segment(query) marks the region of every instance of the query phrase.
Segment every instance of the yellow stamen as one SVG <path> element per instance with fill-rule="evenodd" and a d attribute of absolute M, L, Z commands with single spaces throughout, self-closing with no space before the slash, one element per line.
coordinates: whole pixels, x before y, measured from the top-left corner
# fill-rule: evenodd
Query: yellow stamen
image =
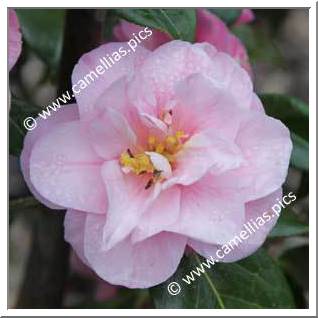
<path fill-rule="evenodd" d="M 181 150 L 184 141 L 187 136 L 183 131 L 178 131 L 173 135 L 168 135 L 163 141 L 154 136 L 150 135 L 148 138 L 148 143 L 146 151 L 154 151 L 166 157 L 169 162 L 172 163 L 175 161 L 175 154 Z M 129 149 L 122 153 L 119 160 L 125 172 L 134 172 L 135 174 L 150 173 L 155 177 L 155 169 L 151 161 L 149 156 L 144 152 L 133 154 Z"/>
<path fill-rule="evenodd" d="M 160 154 L 163 154 L 165 149 L 165 145 L 162 143 L 158 143 L 155 148 L 155 151 Z"/>
<path fill-rule="evenodd" d="M 155 149 L 156 144 L 157 140 L 155 136 L 150 135 L 148 138 L 148 142 L 149 150 L 152 151 Z"/>
<path fill-rule="evenodd" d="M 120 159 L 120 164 L 124 167 L 128 168 L 136 174 L 147 173 L 153 173 L 154 169 L 153 165 L 150 160 L 149 156 L 144 153 L 140 153 L 135 155 L 132 157 L 126 152 L 125 152 L 121 154 Z"/>

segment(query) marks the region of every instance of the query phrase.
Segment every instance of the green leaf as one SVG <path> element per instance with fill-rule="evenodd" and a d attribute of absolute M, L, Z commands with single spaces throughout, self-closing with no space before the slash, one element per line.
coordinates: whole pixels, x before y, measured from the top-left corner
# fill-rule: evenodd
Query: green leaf
<path fill-rule="evenodd" d="M 308 299 L 309 277 L 309 245 L 304 245 L 298 247 L 286 250 L 279 258 L 278 262 L 288 277 L 293 287 L 294 291 L 295 299 L 297 308 L 308 308 Z"/>
<path fill-rule="evenodd" d="M 195 9 L 118 9 L 117 11 L 118 15 L 124 19 L 142 26 L 147 26 L 161 31 L 170 34 L 174 39 L 178 39 L 186 41 L 193 42 L 195 36 L 196 18 L 196 14 Z"/>
<path fill-rule="evenodd" d="M 293 144 L 293 148 L 291 158 L 291 164 L 297 168 L 307 171 L 309 170 L 309 159 L 308 155 L 309 151 L 309 146 L 308 142 L 303 139 L 295 134 L 292 133 L 291 136 Z"/>
<path fill-rule="evenodd" d="M 65 14 L 65 9 L 16 9 L 24 40 L 32 50 L 51 67 L 54 71 L 59 65 L 62 50 L 64 34 Z"/>
<path fill-rule="evenodd" d="M 291 157 L 291 164 L 297 168 L 308 171 L 309 167 L 309 160 L 308 155 L 309 147 L 308 143 L 309 137 L 309 110 L 307 104 L 297 98 L 278 94 L 264 94 L 260 96 L 267 114 L 282 121 L 287 126 L 291 132 L 291 136 L 293 144 L 293 149 Z"/>
<path fill-rule="evenodd" d="M 9 153 L 12 155 L 19 156 L 23 145 L 23 140 L 25 135 L 27 131 L 23 124 L 25 119 L 30 116 L 35 118 L 41 109 L 35 106 L 26 103 L 13 97 L 11 101 L 11 104 L 9 118 Z"/>
<path fill-rule="evenodd" d="M 294 308 L 294 300 L 289 286 L 285 278 L 277 264 L 263 251 L 259 250 L 257 253 L 243 260 L 233 263 L 219 263 L 207 269 L 200 263 L 205 260 L 195 255 L 184 257 L 176 273 L 166 282 L 150 289 L 156 308 L 233 308 L 237 309 L 241 308 Z M 181 279 L 189 275 L 190 271 L 200 267 L 207 270 L 199 277 L 192 275 L 196 280 L 189 285 Z M 178 282 L 181 287 L 181 292 L 177 295 L 170 295 L 167 290 L 167 285 L 172 282 Z"/>
<path fill-rule="evenodd" d="M 240 9 L 209 9 L 212 13 L 216 15 L 221 19 L 227 24 L 230 25 L 234 23 L 239 17 L 241 13 L 242 10 Z"/>
<path fill-rule="evenodd" d="M 102 10 L 98 11 L 99 15 L 99 20 L 101 21 L 102 29 L 102 39 L 106 42 L 112 41 L 113 37 L 113 29 L 119 22 L 119 18 L 117 14 L 116 10 L 112 9 L 108 10 Z"/>
<path fill-rule="evenodd" d="M 279 218 L 277 223 L 271 232 L 269 236 L 272 237 L 277 237 L 288 236 L 299 235 L 303 234 L 308 233 L 309 229 L 309 226 L 300 221 L 297 217 L 291 210 L 285 209 L 284 211 Z"/>
<path fill-rule="evenodd" d="M 267 114 L 271 116 L 281 120 L 292 132 L 298 135 L 304 139 L 308 141 L 309 131 L 309 109 L 307 104 L 297 98 L 279 94 L 261 94 L 260 97 L 264 105 Z"/>
<path fill-rule="evenodd" d="M 239 25 L 232 28 L 232 32 L 241 40 L 246 47 L 248 52 L 249 57 L 252 62 L 260 61 L 274 65 L 279 65 L 283 64 L 284 60 L 282 55 L 271 34 L 264 27 L 260 26 L 243 25 Z"/>

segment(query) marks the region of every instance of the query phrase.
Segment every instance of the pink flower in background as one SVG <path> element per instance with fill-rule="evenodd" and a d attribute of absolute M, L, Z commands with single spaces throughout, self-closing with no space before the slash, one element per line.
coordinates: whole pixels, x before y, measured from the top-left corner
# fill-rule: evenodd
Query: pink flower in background
<path fill-rule="evenodd" d="M 230 31 L 224 22 L 214 14 L 205 9 L 197 9 L 197 21 L 195 38 L 195 42 L 207 42 L 215 46 L 218 50 L 229 54 L 235 59 L 252 75 L 251 67 L 249 63 L 248 56 L 245 48 L 241 41 L 233 34 Z M 127 41 L 133 38 L 133 33 L 137 34 L 143 27 L 122 20 L 114 29 L 114 35 L 116 40 L 121 41 Z M 141 44 L 150 50 L 154 50 L 159 46 L 173 39 L 167 34 L 153 29 L 153 35 Z M 251 22 L 254 18 L 253 12 L 248 9 L 244 9 L 236 22 L 237 25 Z"/>
<path fill-rule="evenodd" d="M 243 9 L 239 17 L 235 23 L 235 25 L 239 25 L 246 24 L 252 22 L 255 18 L 253 11 L 250 9 Z"/>
<path fill-rule="evenodd" d="M 9 70 L 11 70 L 17 61 L 18 58 L 21 52 L 22 44 L 19 22 L 15 12 L 13 9 L 9 9 L 9 25 L 8 42 L 9 40 L 8 47 L 8 52 Z"/>
<path fill-rule="evenodd" d="M 67 209 L 65 220 L 65 238 L 73 247 L 83 262 L 109 283 L 134 288 L 145 288 L 156 285 L 166 280 L 175 272 L 187 245 L 207 258 L 218 247 L 232 239 L 249 219 L 255 219 L 270 209 L 281 195 L 281 187 L 286 177 L 292 145 L 288 130 L 281 122 L 266 115 L 260 101 L 254 92 L 250 76 L 231 56 L 206 43 L 192 44 L 180 41 L 171 41 L 151 51 L 141 47 L 121 59 L 77 96 L 77 105 L 67 105 L 46 120 L 39 120 L 37 128 L 27 133 L 21 158 L 22 170 L 30 188 L 38 199 L 52 207 Z M 127 47 L 126 43 L 108 43 L 82 56 L 74 70 L 72 79 L 75 84 L 97 66 L 101 57 Z M 276 222 L 274 218 L 222 260 L 234 261 L 250 255 L 261 245 Z"/>

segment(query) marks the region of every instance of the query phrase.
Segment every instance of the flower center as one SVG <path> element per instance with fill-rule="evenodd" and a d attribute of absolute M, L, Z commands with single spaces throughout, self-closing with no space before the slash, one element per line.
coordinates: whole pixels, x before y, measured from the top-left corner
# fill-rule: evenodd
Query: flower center
<path fill-rule="evenodd" d="M 174 163 L 177 152 L 181 150 L 184 142 L 187 136 L 183 131 L 177 131 L 174 135 L 170 135 L 166 136 L 163 140 L 151 135 L 148 137 L 146 149 L 144 152 L 134 153 L 129 149 L 128 149 L 121 154 L 119 161 L 122 167 L 123 172 L 126 173 L 132 172 L 137 175 L 145 174 L 147 173 L 152 175 L 150 181 L 146 184 L 146 189 L 152 185 L 154 181 L 159 181 L 165 179 L 161 174 L 162 171 L 158 170 L 147 153 L 154 152 L 166 158 L 170 165 Z"/>

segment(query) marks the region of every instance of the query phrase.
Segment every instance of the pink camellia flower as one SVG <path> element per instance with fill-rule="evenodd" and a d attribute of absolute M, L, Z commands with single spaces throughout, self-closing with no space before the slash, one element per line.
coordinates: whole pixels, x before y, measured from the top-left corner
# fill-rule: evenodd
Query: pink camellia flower
<path fill-rule="evenodd" d="M 187 246 L 206 257 L 240 232 L 245 222 L 269 210 L 281 195 L 281 188 L 286 176 L 292 146 L 289 131 L 281 122 L 266 115 L 259 99 L 253 92 L 252 82 L 248 74 L 234 59 L 207 43 L 192 44 L 181 41 L 171 41 L 152 51 L 140 47 L 134 52 L 123 57 L 77 96 L 77 105 L 66 106 L 46 120 L 39 120 L 37 128 L 27 134 L 21 158 L 22 170 L 27 181 L 37 198 L 54 208 L 66 208 L 65 227 L 65 238 L 73 247 L 80 258 L 102 278 L 112 284 L 136 288 L 146 288 L 163 282 L 175 272 Z M 75 84 L 99 65 L 101 57 L 127 47 L 127 43 L 110 43 L 99 47 L 81 57 L 73 72 L 72 80 Z M 222 260 L 234 261 L 250 255 L 262 244 L 278 218 L 274 218 Z"/>
<path fill-rule="evenodd" d="M 18 19 L 14 10 L 13 9 L 9 9 L 9 19 L 8 48 L 8 52 L 9 70 L 11 70 L 17 61 L 18 58 L 21 52 L 22 44 L 20 28 Z"/>
<path fill-rule="evenodd" d="M 249 63 L 248 56 L 245 48 L 241 41 L 233 34 L 229 30 L 224 22 L 214 14 L 205 9 L 197 9 L 197 20 L 195 38 L 195 42 L 207 42 L 215 46 L 218 50 L 229 54 L 235 59 L 252 75 L 251 67 Z M 142 27 L 126 21 L 121 21 L 114 29 L 114 37 L 119 41 L 128 41 L 133 38 L 133 34 L 137 34 L 144 28 Z M 155 49 L 159 46 L 173 39 L 167 34 L 154 29 L 152 35 L 147 40 L 142 42 L 141 45 L 151 50 Z M 235 24 L 242 24 L 251 22 L 254 18 L 253 12 L 248 9 L 244 9 Z"/>

